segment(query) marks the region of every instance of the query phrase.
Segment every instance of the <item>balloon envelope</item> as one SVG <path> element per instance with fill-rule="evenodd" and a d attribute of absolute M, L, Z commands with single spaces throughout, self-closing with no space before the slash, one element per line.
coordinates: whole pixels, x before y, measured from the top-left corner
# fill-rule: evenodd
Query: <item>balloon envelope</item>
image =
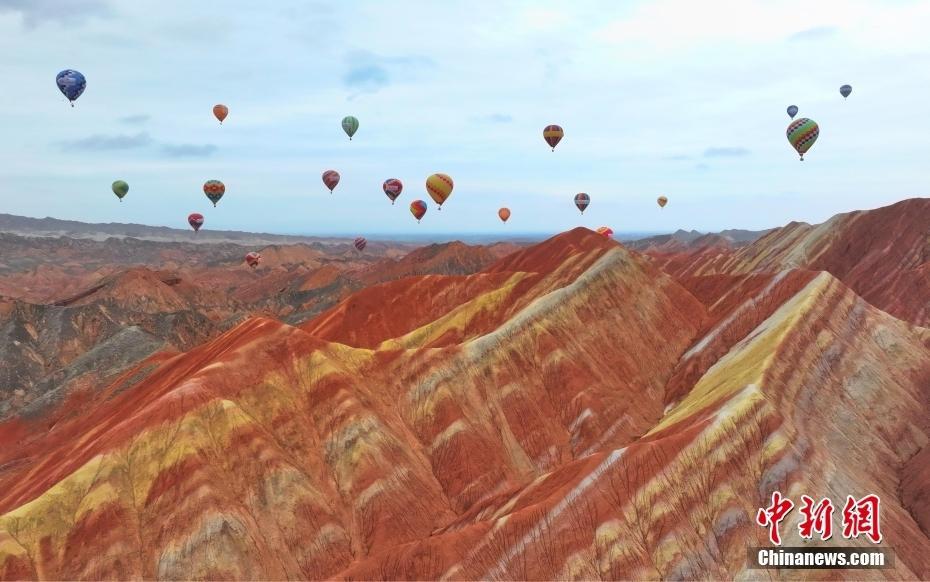
<path fill-rule="evenodd" d="M 426 181 L 426 189 L 431 198 L 436 202 L 440 209 L 442 205 L 448 198 L 451 194 L 453 189 L 453 181 L 450 176 L 441 173 L 437 173 L 428 177 Z"/>
<path fill-rule="evenodd" d="M 217 203 L 223 196 L 225 192 L 225 186 L 220 180 L 209 180 L 204 183 L 203 190 L 205 194 L 215 207 Z"/>
<path fill-rule="evenodd" d="M 204 222 L 204 216 L 198 213 L 191 213 L 188 217 L 188 222 L 195 231 L 199 231 Z"/>
<path fill-rule="evenodd" d="M 794 105 L 790 105 L 787 109 L 787 112 L 790 117 L 790 118 L 794 119 L 795 116 L 798 112 L 798 107 Z"/>
<path fill-rule="evenodd" d="M 602 226 L 595 231 L 600 234 L 606 238 L 613 238 L 614 231 L 610 227 Z"/>
<path fill-rule="evenodd" d="M 852 87 L 850 85 L 846 84 L 846 85 L 841 86 L 839 91 L 844 98 L 846 98 L 850 95 L 852 91 Z"/>
<path fill-rule="evenodd" d="M 499 209 L 498 214 L 499 217 L 505 224 L 511 215 L 511 211 L 508 208 L 504 207 Z"/>
<path fill-rule="evenodd" d="M 128 183 L 122 180 L 118 180 L 113 182 L 112 186 L 112 190 L 117 197 L 121 200 L 125 196 L 126 196 L 129 190 L 129 186 Z"/>
<path fill-rule="evenodd" d="M 66 98 L 72 103 L 82 95 L 86 87 L 86 78 L 79 72 L 71 69 L 67 69 L 58 73 L 56 77 L 56 83 L 59 89 Z"/>
<path fill-rule="evenodd" d="M 417 220 L 419 222 L 425 214 L 427 210 L 427 204 L 422 200 L 414 200 L 410 205 L 410 211 Z"/>
<path fill-rule="evenodd" d="M 394 203 L 401 193 L 403 188 L 402 182 L 398 179 L 394 178 L 390 178 L 383 183 L 383 189 L 388 198 Z"/>
<path fill-rule="evenodd" d="M 213 107 L 213 112 L 214 116 L 218 119 L 221 124 L 224 121 L 228 114 L 228 107 L 222 104 L 218 104 Z"/>
<path fill-rule="evenodd" d="M 578 193 L 574 198 L 574 202 L 576 206 L 580 211 L 583 214 L 584 211 L 590 203 L 590 197 L 585 193 Z"/>
<path fill-rule="evenodd" d="M 357 131 L 359 124 L 358 120 L 353 116 L 346 116 L 341 122 L 343 130 L 349 136 L 350 141 L 354 135 Z"/>
<path fill-rule="evenodd" d="M 367 240 L 363 237 L 357 237 L 354 241 L 355 248 L 359 251 L 363 251 L 367 244 Z"/>
<path fill-rule="evenodd" d="M 668 198 L 664 196 L 660 196 L 657 198 L 657 202 L 660 207 L 665 207 L 665 206 L 668 202 Z"/>
<path fill-rule="evenodd" d="M 552 124 L 545 127 L 543 133 L 544 138 L 547 143 L 553 150 L 560 141 L 564 135 L 563 129 L 560 126 Z"/>
<path fill-rule="evenodd" d="M 322 175 L 322 180 L 324 184 L 330 191 L 332 193 L 334 189 L 338 184 L 340 180 L 340 175 L 337 171 L 333 170 L 326 170 Z"/>
<path fill-rule="evenodd" d="M 819 135 L 819 127 L 817 123 L 810 119 L 806 118 L 800 118 L 790 123 L 787 129 L 786 134 L 789 142 L 799 154 L 802 161 L 803 155 L 807 152 L 817 139 Z"/>
<path fill-rule="evenodd" d="M 250 267 L 255 268 L 259 263 L 262 257 L 259 253 L 255 252 L 249 252 L 245 257 L 245 261 Z"/>

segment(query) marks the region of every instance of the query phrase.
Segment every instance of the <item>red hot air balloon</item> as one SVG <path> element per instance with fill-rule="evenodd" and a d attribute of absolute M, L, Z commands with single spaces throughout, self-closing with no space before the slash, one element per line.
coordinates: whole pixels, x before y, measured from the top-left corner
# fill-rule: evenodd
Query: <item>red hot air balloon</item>
<path fill-rule="evenodd" d="M 354 241 L 355 248 L 359 251 L 363 251 L 367 244 L 367 240 L 363 237 L 357 237 Z"/>
<path fill-rule="evenodd" d="M 422 200 L 414 200 L 410 205 L 410 211 L 417 220 L 418 224 L 427 211 L 427 207 L 426 203 Z"/>
<path fill-rule="evenodd" d="M 388 198 L 392 201 L 392 205 L 402 192 L 403 186 L 401 180 L 394 178 L 390 178 L 383 183 L 383 189 Z"/>
<path fill-rule="evenodd" d="M 249 267 L 253 268 L 257 267 L 262 257 L 259 253 L 255 252 L 249 252 L 245 257 L 245 261 Z"/>
<path fill-rule="evenodd" d="M 574 202 L 576 206 L 580 211 L 583 214 L 585 210 L 590 203 L 590 197 L 585 193 L 578 193 L 574 198 Z"/>
<path fill-rule="evenodd" d="M 196 233 L 202 226 L 204 222 L 204 218 L 202 214 L 198 213 L 191 213 L 188 217 L 188 222 L 195 232 Z"/>
<path fill-rule="evenodd" d="M 340 175 L 337 171 L 333 170 L 326 170 L 322 175 L 322 179 L 325 186 L 329 189 L 332 195 L 334 189 L 338 184 L 340 180 Z"/>
<path fill-rule="evenodd" d="M 608 239 L 613 237 L 614 231 L 610 227 L 602 226 L 597 229 L 596 232 L 601 235 Z"/>
<path fill-rule="evenodd" d="M 547 143 L 552 149 L 553 153 L 555 148 L 564 135 L 564 131 L 560 126 L 552 124 L 545 127 L 543 132 L 544 138 Z"/>

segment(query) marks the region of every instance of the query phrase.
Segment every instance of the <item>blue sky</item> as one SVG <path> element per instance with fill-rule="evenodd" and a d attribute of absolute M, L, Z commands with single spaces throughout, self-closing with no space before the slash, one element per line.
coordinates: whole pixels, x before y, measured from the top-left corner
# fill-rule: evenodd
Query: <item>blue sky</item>
<path fill-rule="evenodd" d="M 555 232 L 579 225 L 629 231 L 774 227 L 795 219 L 817 223 L 836 213 L 930 194 L 930 115 L 926 104 L 930 85 L 930 3 L 913 1 L 810 1 L 494 2 L 214 2 L 82 0 L 0 0 L 0 66 L 5 84 L 0 94 L 0 212 L 91 221 L 137 222 L 184 227 L 188 212 L 203 212 L 208 228 L 311 234 Z M 822 135 L 801 164 L 785 138 L 790 103 L 820 124 Z M 88 88 L 73 110 L 54 85 L 55 74 L 68 67 L 86 74 Z M 432 172 L 449 173 L 456 189 L 440 213 L 427 197 L 423 181 Z M 204 180 L 224 180 L 228 193 L 215 210 L 201 191 Z M 543 126 L 560 123 L 567 135 L 552 154 L 541 137 Z M 388 177 L 401 178 L 406 188 L 393 208 L 380 189 Z M 329 195 L 319 177 L 329 167 L 343 174 L 335 194 Z M 406 209 L 414 198 L 426 199 L 431 207 L 420 225 Z M 339 123 L 348 113 L 360 119 L 360 130 L 350 143 Z M 593 199 L 583 218 L 573 208 L 572 197 L 583 190 Z M 109 190 L 114 179 L 129 181 L 130 193 L 121 204 Z M 231 108 L 226 124 L 219 126 L 210 109 L 219 101 Z M 507 205 L 514 214 L 505 226 L 496 218 L 497 208 Z M 844 82 L 854 87 L 846 102 L 837 91 Z M 660 193 L 671 200 L 663 211 L 654 202 Z"/>

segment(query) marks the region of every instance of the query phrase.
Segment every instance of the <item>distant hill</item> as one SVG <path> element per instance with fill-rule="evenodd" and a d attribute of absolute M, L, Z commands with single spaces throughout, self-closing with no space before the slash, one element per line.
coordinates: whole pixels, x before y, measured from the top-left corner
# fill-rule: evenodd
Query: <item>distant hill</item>
<path fill-rule="evenodd" d="M 103 240 L 110 237 L 127 238 L 167 242 L 183 242 L 206 243 L 228 242 L 251 245 L 266 244 L 285 244 L 306 243 L 341 244 L 348 241 L 349 237 L 321 237 L 282 235 L 236 231 L 203 229 L 195 235 L 192 230 L 130 223 L 90 223 L 46 217 L 42 219 L 5 214 L 0 214 L 0 232 L 4 232 L 33 237 L 55 237 L 64 236 L 72 238 Z"/>
<path fill-rule="evenodd" d="M 624 241 L 624 246 L 642 252 L 659 250 L 670 251 L 681 251 L 693 247 L 703 247 L 712 242 L 715 244 L 739 247 L 753 242 L 771 231 L 772 229 L 757 231 L 734 229 L 724 230 L 718 233 L 703 233 L 696 230 L 687 231 L 680 229 L 673 233 L 647 237 L 630 241 Z"/>

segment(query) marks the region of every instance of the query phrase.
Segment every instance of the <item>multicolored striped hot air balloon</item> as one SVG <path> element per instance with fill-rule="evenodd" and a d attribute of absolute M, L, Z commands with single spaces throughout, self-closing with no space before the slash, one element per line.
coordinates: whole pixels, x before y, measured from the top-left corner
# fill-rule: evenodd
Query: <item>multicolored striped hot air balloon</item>
<path fill-rule="evenodd" d="M 205 194 L 215 207 L 218 202 L 223 196 L 225 192 L 225 185 L 220 180 L 209 180 L 203 184 L 203 190 Z"/>
<path fill-rule="evenodd" d="M 324 184 L 329 190 L 332 194 L 334 189 L 338 184 L 340 180 L 340 175 L 337 171 L 333 170 L 325 170 L 322 175 L 322 180 Z"/>
<path fill-rule="evenodd" d="M 129 186 L 128 183 L 122 180 L 117 180 L 112 183 L 112 190 L 119 199 L 121 203 L 123 197 L 127 195 L 129 190 Z"/>
<path fill-rule="evenodd" d="M 348 136 L 351 142 L 353 135 L 358 131 L 359 124 L 358 120 L 353 116 L 347 116 L 343 118 L 341 124 L 343 129 Z"/>
<path fill-rule="evenodd" d="M 248 252 L 245 257 L 245 261 L 249 267 L 253 268 L 257 267 L 262 257 L 258 252 Z"/>
<path fill-rule="evenodd" d="M 504 207 L 499 209 L 498 214 L 499 217 L 505 224 L 511 215 L 511 211 L 508 208 Z"/>
<path fill-rule="evenodd" d="M 357 237 L 354 241 L 354 245 L 357 250 L 362 252 L 367 245 L 367 240 L 363 237 Z"/>
<path fill-rule="evenodd" d="M 787 129 L 786 134 L 789 141 L 792 146 L 800 154 L 800 161 L 804 160 L 804 155 L 816 141 L 819 135 L 819 127 L 817 123 L 810 119 L 806 118 L 801 118 L 790 123 Z"/>
<path fill-rule="evenodd" d="M 798 107 L 794 105 L 790 105 L 787 109 L 787 112 L 791 119 L 794 119 L 795 116 L 798 112 Z"/>
<path fill-rule="evenodd" d="M 574 202 L 576 206 L 580 211 L 582 215 L 590 203 L 590 197 L 585 193 L 577 193 L 574 198 Z"/>
<path fill-rule="evenodd" d="M 195 232 L 196 233 L 201 228 L 204 223 L 204 218 L 202 214 L 198 213 L 191 213 L 188 217 L 188 222 Z"/>
<path fill-rule="evenodd" d="M 657 202 L 660 207 L 664 208 L 668 202 L 668 200 L 666 196 L 662 195 L 657 198 Z"/>
<path fill-rule="evenodd" d="M 841 94 L 844 98 L 845 99 L 850 95 L 852 91 L 852 87 L 850 85 L 846 84 L 842 86 L 841 86 L 839 90 Z"/>
<path fill-rule="evenodd" d="M 216 104 L 213 108 L 213 114 L 219 121 L 222 124 L 228 114 L 228 107 L 222 104 Z"/>
<path fill-rule="evenodd" d="M 422 218 L 427 212 L 427 204 L 422 200 L 414 200 L 410 205 L 410 211 L 419 223 Z"/>
<path fill-rule="evenodd" d="M 596 232 L 606 238 L 612 238 L 614 233 L 614 232 L 611 228 L 606 226 L 603 226 L 596 229 Z"/>
<path fill-rule="evenodd" d="M 392 206 L 402 192 L 403 186 L 402 182 L 398 179 L 394 178 L 390 178 L 383 183 L 383 190 L 392 203 Z"/>
<path fill-rule="evenodd" d="M 551 147 L 553 152 L 555 147 L 560 141 L 564 135 L 563 129 L 558 125 L 553 125 L 545 126 L 543 133 L 544 138 L 548 145 Z"/>
<path fill-rule="evenodd" d="M 451 177 L 445 174 L 437 173 L 428 177 L 426 181 L 426 189 L 431 198 L 436 202 L 440 211 L 443 204 L 451 194 L 453 189 L 453 181 Z"/>

